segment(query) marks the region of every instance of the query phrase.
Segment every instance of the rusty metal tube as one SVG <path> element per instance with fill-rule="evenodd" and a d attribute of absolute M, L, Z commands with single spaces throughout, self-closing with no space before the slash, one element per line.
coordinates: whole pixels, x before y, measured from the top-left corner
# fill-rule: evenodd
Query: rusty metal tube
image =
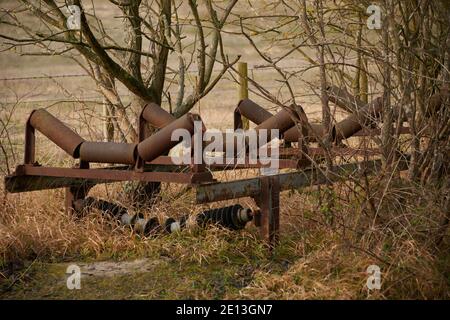
<path fill-rule="evenodd" d="M 381 115 L 383 108 L 383 101 L 381 97 L 378 97 L 370 103 L 364 107 L 360 109 L 355 113 L 349 116 L 343 120 L 333 126 L 332 131 L 332 135 L 333 141 L 338 142 L 342 140 L 350 137 L 362 129 L 362 127 L 370 124 L 373 120 Z"/>
<path fill-rule="evenodd" d="M 236 109 L 240 114 L 256 124 L 259 125 L 263 122 L 272 117 L 271 113 L 249 99 L 246 99 L 241 101 Z M 309 140 L 315 140 L 317 137 L 322 138 L 325 134 L 325 130 L 322 124 L 315 123 L 311 123 L 311 125 L 313 132 L 310 132 L 306 138 Z M 299 136 L 298 130 L 296 127 L 292 127 L 283 133 L 285 142 L 298 142 Z"/>
<path fill-rule="evenodd" d="M 310 124 L 312 131 L 311 133 L 308 129 L 308 136 L 304 138 L 308 141 L 314 141 L 318 138 L 320 139 L 324 137 L 326 133 L 325 127 L 321 124 L 317 123 L 310 123 Z M 284 133 L 284 140 L 287 142 L 298 142 L 299 138 L 299 133 L 297 128 L 296 127 L 292 127 Z"/>
<path fill-rule="evenodd" d="M 278 129 L 280 132 L 280 134 L 284 132 L 290 128 L 295 124 L 290 115 L 288 111 L 284 109 L 281 110 L 281 111 L 267 119 L 258 125 L 256 126 L 255 130 L 257 131 L 263 129 Z"/>
<path fill-rule="evenodd" d="M 257 125 L 260 124 L 271 117 L 272 117 L 272 114 L 251 100 L 249 99 L 243 99 L 245 100 L 241 100 L 236 109 L 235 112 L 237 112 Z"/>
<path fill-rule="evenodd" d="M 186 129 L 192 136 L 194 132 L 194 121 L 198 120 L 199 121 L 201 120 L 199 116 L 194 114 L 188 113 L 182 117 L 172 122 L 154 134 L 138 144 L 137 148 L 139 156 L 146 161 L 151 161 L 163 154 L 167 152 L 176 145 L 181 141 L 171 141 L 172 132 L 177 129 Z"/>
<path fill-rule="evenodd" d="M 279 138 L 283 133 L 295 124 L 291 117 L 290 113 L 286 109 L 282 109 L 281 111 L 271 117 L 255 127 L 255 131 L 257 132 L 257 137 L 258 141 L 257 145 L 259 149 L 261 147 L 269 141 L 275 138 Z M 267 137 L 268 141 L 264 141 L 260 140 L 262 138 L 260 134 L 260 130 L 270 130 L 274 129 L 278 129 L 279 137 L 272 136 L 271 131 Z"/>
<path fill-rule="evenodd" d="M 80 136 L 62 122 L 56 118 L 44 109 L 38 109 L 33 111 L 29 118 L 29 122 L 32 127 L 40 132 L 70 155 L 75 158 L 79 158 L 79 147 L 85 141 Z"/>
<path fill-rule="evenodd" d="M 162 128 L 164 127 L 175 120 L 176 120 L 176 118 L 158 105 L 154 103 L 150 103 L 146 105 L 142 111 L 142 117 L 149 123 L 153 126 L 157 128 Z"/>
<path fill-rule="evenodd" d="M 136 150 L 137 144 L 118 143 L 110 142 L 83 142 L 80 148 L 80 159 L 88 162 L 107 163 L 124 164 L 128 164 L 132 165 L 135 164 L 137 156 Z"/>

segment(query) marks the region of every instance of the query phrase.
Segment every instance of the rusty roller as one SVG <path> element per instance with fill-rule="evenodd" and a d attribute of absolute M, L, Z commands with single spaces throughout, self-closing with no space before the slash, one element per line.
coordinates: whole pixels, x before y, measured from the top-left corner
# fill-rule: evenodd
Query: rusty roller
<path fill-rule="evenodd" d="M 316 141 L 317 139 L 321 139 L 326 135 L 326 131 L 324 126 L 320 124 L 316 123 L 310 123 L 310 124 L 312 131 L 308 131 L 308 135 L 309 136 L 305 137 L 308 141 Z M 297 128 L 296 127 L 292 127 L 284 133 L 283 137 L 286 142 L 298 142 L 299 138 L 299 133 Z"/>
<path fill-rule="evenodd" d="M 272 117 L 272 114 L 251 100 L 250 99 L 246 99 L 241 101 L 235 111 L 235 129 L 240 128 L 240 115 L 245 117 L 257 125 L 259 125 L 271 117 Z M 320 138 L 324 136 L 326 132 L 323 125 L 315 123 L 310 124 L 313 132 L 308 133 L 308 138 L 311 140 L 315 140 L 317 136 Z M 297 128 L 294 126 L 284 132 L 283 137 L 286 142 L 298 142 L 299 137 L 299 133 Z"/>
<path fill-rule="evenodd" d="M 194 121 L 201 121 L 200 117 L 195 114 L 188 113 L 182 117 L 172 122 L 154 134 L 138 144 L 137 148 L 139 156 L 146 161 L 151 161 L 163 154 L 167 152 L 176 145 L 181 141 L 172 141 L 171 138 L 172 132 L 177 129 L 186 129 L 192 136 L 194 132 Z"/>
<path fill-rule="evenodd" d="M 38 109 L 31 112 L 29 122 L 32 127 L 40 132 L 74 158 L 79 158 L 79 153 L 80 145 L 85 141 L 80 136 L 44 109 Z"/>
<path fill-rule="evenodd" d="M 362 129 L 362 127 L 368 125 L 372 122 L 374 118 L 378 118 L 381 114 L 383 110 L 383 101 L 381 97 L 378 97 L 364 107 L 360 109 L 355 113 L 349 116 L 343 120 L 333 126 L 332 131 L 332 135 L 333 141 L 338 142 L 342 140 L 350 137 Z"/>
<path fill-rule="evenodd" d="M 282 109 L 281 111 L 274 115 L 255 127 L 255 131 L 257 132 L 258 142 L 258 148 L 262 147 L 263 143 L 266 143 L 271 140 L 275 138 L 280 138 L 278 137 L 272 137 L 274 136 L 267 137 L 268 141 L 260 141 L 261 135 L 258 133 L 262 130 L 278 129 L 280 136 L 295 124 L 291 117 L 290 113 L 286 109 Z"/>
<path fill-rule="evenodd" d="M 268 136 L 266 141 L 260 141 L 261 137 L 259 133 L 260 130 L 265 130 L 278 129 L 281 136 L 284 132 L 294 125 L 294 123 L 288 111 L 283 109 L 275 115 L 271 116 L 255 127 L 255 131 L 257 132 L 257 148 L 261 147 L 269 141 L 275 138 L 280 138 L 278 137 Z M 227 141 L 225 133 L 224 135 L 223 146 L 223 150 L 227 150 Z M 248 137 L 246 137 L 246 141 L 244 141 L 246 150 L 250 150 L 249 145 Z M 237 138 L 234 138 L 234 153 L 238 152 L 237 151 Z"/>
<path fill-rule="evenodd" d="M 166 126 L 172 122 L 176 120 L 176 118 L 158 105 L 154 103 L 148 103 L 143 109 L 141 114 L 143 119 L 144 119 L 153 126 L 157 128 L 162 128 Z"/>
<path fill-rule="evenodd" d="M 120 143 L 108 142 L 83 142 L 80 148 L 80 159 L 89 162 L 107 163 L 118 164 L 128 164 L 132 165 L 135 164 L 137 156 L 136 150 L 137 144 Z"/>
<path fill-rule="evenodd" d="M 240 101 L 240 102 L 235 110 L 235 129 L 242 128 L 241 115 L 248 119 L 257 125 L 272 117 L 272 114 L 251 100 L 249 99 L 245 99 Z"/>
<path fill-rule="evenodd" d="M 238 112 L 253 122 L 257 124 L 255 130 L 266 129 L 278 129 L 281 133 L 287 130 L 294 125 L 294 124 L 288 111 L 284 109 L 274 115 L 264 109 L 255 103 L 248 99 L 241 102 L 237 108 Z"/>
<path fill-rule="evenodd" d="M 267 119 L 255 127 L 255 130 L 258 131 L 262 129 L 268 129 L 266 130 L 274 129 L 278 129 L 280 132 L 280 134 L 283 133 L 293 126 L 295 125 L 295 124 L 291 117 L 290 113 L 286 109 L 282 109 L 281 111 Z"/>

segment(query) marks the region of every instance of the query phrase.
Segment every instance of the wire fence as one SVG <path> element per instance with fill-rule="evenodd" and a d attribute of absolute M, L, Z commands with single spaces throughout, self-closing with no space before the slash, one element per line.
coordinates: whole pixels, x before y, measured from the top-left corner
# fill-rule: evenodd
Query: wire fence
<path fill-rule="evenodd" d="M 18 77 L 14 77 L 0 78 L 0 81 L 7 81 L 28 80 L 44 79 L 61 78 L 68 78 L 85 77 L 89 77 L 90 79 L 90 75 L 85 73 L 81 73 L 83 74 L 66 74 L 48 75 L 36 76 Z M 269 70 L 271 66 L 253 66 L 255 67 L 248 68 L 248 71 L 252 73 L 256 70 L 256 71 Z M 300 71 L 301 69 L 297 67 L 284 67 L 281 69 L 288 70 L 295 70 Z M 196 70 L 190 70 L 186 72 L 190 74 L 195 74 L 199 72 Z M 212 72 L 219 72 L 222 70 L 215 70 Z M 167 72 L 167 74 L 172 74 L 175 72 Z"/>
<path fill-rule="evenodd" d="M 6 77 L 0 78 L 0 83 L 4 83 L 0 90 L 0 102 L 7 103 L 12 103 L 16 102 L 25 103 L 55 103 L 59 102 L 88 103 L 103 103 L 103 96 L 97 89 L 94 79 L 88 73 L 69 73 L 63 74 L 26 76 Z M 267 66 L 260 66 L 256 65 L 248 68 L 248 76 L 252 79 L 257 80 L 258 84 L 270 91 L 277 93 L 283 86 L 283 82 L 275 80 L 277 75 L 273 69 Z M 122 84 L 118 82 L 117 87 L 120 97 L 124 99 L 131 98 L 132 94 Z M 222 86 L 220 89 L 222 93 L 226 92 L 231 94 L 236 91 L 236 87 L 226 86 Z M 282 69 L 288 70 L 293 73 L 300 72 L 302 69 L 297 66 L 287 66 Z M 186 72 L 191 75 L 196 75 L 198 70 L 190 70 Z M 83 80 L 78 82 L 66 81 L 68 79 L 78 79 Z M 169 71 L 167 75 L 174 75 L 175 71 Z M 224 80 L 234 81 L 228 77 L 224 77 Z M 214 70 L 216 74 L 222 70 Z M 266 76 L 269 74 L 273 74 L 273 76 Z"/>

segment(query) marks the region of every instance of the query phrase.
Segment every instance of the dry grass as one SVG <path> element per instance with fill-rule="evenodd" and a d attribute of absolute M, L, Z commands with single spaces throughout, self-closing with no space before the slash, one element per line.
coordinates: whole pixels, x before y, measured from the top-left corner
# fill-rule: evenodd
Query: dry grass
<path fill-rule="evenodd" d="M 393 178 L 387 186 L 381 174 L 364 183 L 364 179 L 337 184 L 331 192 L 335 202 L 334 208 L 327 208 L 324 199 L 326 189 L 311 188 L 281 193 L 281 243 L 271 255 L 259 239 L 256 228 L 252 225 L 242 232 L 235 233 L 215 228 L 185 232 L 175 235 L 147 239 L 134 235 L 128 227 L 121 226 L 100 212 L 94 211 L 79 219 L 63 211 L 64 191 L 59 190 L 3 195 L 0 222 L 1 287 L 5 298 L 32 298 L 45 297 L 48 290 L 54 292 L 48 297 L 95 298 L 223 298 L 294 299 L 327 298 L 351 299 L 356 298 L 384 299 L 397 298 L 450 298 L 450 262 L 448 232 L 438 248 L 435 244 L 445 213 L 443 200 L 449 189 L 419 187 L 399 177 Z M 168 258 L 153 272 L 113 278 L 107 281 L 90 280 L 85 291 L 69 296 L 61 281 L 66 276 L 62 267 L 52 273 L 53 266 L 74 261 L 129 260 L 143 257 L 157 261 Z M 202 207 L 193 205 L 193 191 L 178 185 L 164 185 L 159 203 L 143 212 L 148 216 L 156 216 L 163 220 L 169 216 L 177 218 L 184 214 L 201 212 Z M 98 115 L 94 112 L 81 114 L 74 104 L 65 104 L 56 114 L 83 135 L 96 141 L 101 133 L 94 130 L 98 127 Z M 9 168 L 21 162 L 23 126 L 22 121 L 32 106 L 23 105 L 12 117 L 10 125 L 15 157 L 9 156 Z M 74 162 L 42 136 L 38 135 L 37 159 L 44 164 L 70 166 Z M 114 200 L 132 208 L 123 195 L 121 184 L 99 185 L 90 192 L 92 196 Z M 368 291 L 366 268 L 372 264 L 380 265 L 382 273 L 382 290 Z M 253 171 L 228 171 L 215 174 L 221 180 L 245 178 L 255 175 Z M 240 199 L 241 205 L 254 207 L 254 203 L 249 199 Z M 171 274 L 184 279 L 183 285 L 172 279 Z M 356 146 L 361 142 L 354 137 L 349 143 Z M 234 201 L 210 205 L 218 208 Z M 136 294 L 129 296 L 130 281 Z M 142 282 L 152 282 L 156 287 L 143 286 Z M 214 113 L 210 109 L 208 115 L 214 120 Z M 2 173 L 6 171 L 3 160 Z"/>
<path fill-rule="evenodd" d="M 417 186 L 396 176 L 387 186 L 381 174 L 373 178 L 337 184 L 332 193 L 336 205 L 331 209 L 326 207 L 323 200 L 325 189 L 310 188 L 300 191 L 282 192 L 281 211 L 281 243 L 271 256 L 259 239 L 256 228 L 252 225 L 239 234 L 213 228 L 157 238 L 146 239 L 136 236 L 127 228 L 119 225 L 99 212 L 93 211 L 80 219 L 67 214 L 63 210 L 64 197 L 62 189 L 2 196 L 0 227 L 1 286 L 5 298 L 32 298 L 47 297 L 47 292 L 52 290 L 51 298 L 256 298 L 260 299 L 353 298 L 387 299 L 394 298 L 450 298 L 450 263 L 448 230 L 439 248 L 434 244 L 445 213 L 444 196 L 448 194 L 448 189 L 426 188 Z M 167 259 L 155 272 L 134 274 L 126 277 L 115 277 L 107 281 L 88 280 L 87 289 L 69 296 L 61 281 L 65 278 L 64 267 L 52 273 L 53 266 L 74 261 L 113 260 L 129 260 L 144 257 L 154 260 Z M 193 192 L 176 185 L 164 185 L 161 202 L 146 210 L 146 215 L 164 218 L 200 212 L 202 207 L 193 205 Z M 99 141 L 101 134 L 97 109 L 77 104 L 63 104 L 51 111 L 86 138 Z M 8 127 L 15 156 L 2 157 L 2 172 L 6 173 L 6 159 L 11 170 L 21 162 L 23 145 L 23 120 L 35 105 L 21 104 L 14 113 Z M 70 166 L 75 163 L 40 134 L 37 138 L 37 160 L 43 164 Z M 130 206 L 121 194 L 122 184 L 95 187 L 90 194 L 97 197 L 114 200 Z M 367 279 L 366 268 L 373 263 L 379 265 L 382 272 L 382 290 L 368 291 L 365 284 Z M 223 119 L 231 120 L 232 105 L 222 111 L 230 117 L 217 117 L 217 109 L 201 109 L 208 127 L 227 126 Z M 256 174 L 250 171 L 229 171 L 216 176 L 222 180 L 245 178 Z M 240 199 L 242 205 L 254 207 L 254 203 L 249 199 Z M 1 119 L 13 109 L 7 105 Z M 356 146 L 361 142 L 353 137 L 350 145 Z M 217 208 L 232 202 L 212 204 Z M 172 275 L 183 279 L 182 283 L 173 280 Z M 142 283 L 153 283 L 151 287 Z"/>
<path fill-rule="evenodd" d="M 316 298 L 361 299 L 450 299 L 450 270 L 449 229 L 439 247 L 434 244 L 446 210 L 442 200 L 449 190 L 419 186 L 396 178 L 388 186 L 381 175 L 359 185 L 355 182 L 336 184 L 332 193 L 335 200 L 334 209 L 324 206 L 324 189 L 310 188 L 305 190 L 284 192 L 281 197 L 281 244 L 270 254 L 259 239 L 256 227 L 250 226 L 238 233 L 212 228 L 155 238 L 140 238 L 99 212 L 93 211 L 80 219 L 63 211 L 64 191 L 58 190 L 4 195 L 3 185 L 0 208 L 0 298 L 165 298 L 310 299 Z M 44 102 L 40 104 L 22 103 L 15 105 L 3 104 L 0 114 L 2 120 L 11 118 L 7 126 L 9 137 L 0 143 L 7 148 L 8 159 L 0 152 L 0 169 L 4 176 L 23 160 L 23 124 L 30 111 L 38 107 L 50 107 L 49 111 L 67 123 L 86 139 L 100 140 L 102 135 L 99 123 L 101 105 L 93 103 L 62 103 Z M 80 292 L 69 292 L 64 285 L 66 263 L 77 261 L 130 260 L 144 257 L 161 262 L 154 270 L 106 279 L 87 279 Z M 4 82 L 0 94 L 3 101 L 68 98 L 96 95 L 94 83 L 84 77 L 55 80 Z M 20 57 L 8 51 L 0 56 L 0 65 L 6 77 L 80 73 L 79 69 L 62 57 Z M 235 85 L 229 78 L 224 80 L 193 109 L 199 112 L 208 128 L 230 129 L 237 95 Z M 193 192 L 176 185 L 164 185 L 161 202 L 146 210 L 145 215 L 164 217 L 200 212 L 202 207 L 193 205 Z M 319 98 L 306 89 L 304 81 L 314 83 L 318 76 L 315 71 L 301 74 L 302 81 L 292 80 L 298 99 L 312 121 L 320 117 Z M 73 161 L 39 134 L 37 159 L 43 164 L 72 166 Z M 224 39 L 231 55 L 238 54 L 253 67 L 261 63 L 244 38 L 233 35 Z M 280 92 L 275 71 L 258 71 L 250 75 L 258 82 L 282 99 L 287 97 L 285 88 Z M 112 199 L 130 207 L 121 195 L 121 184 L 95 187 L 90 194 L 105 199 Z M 379 265 L 382 273 L 382 289 L 370 291 L 366 287 L 367 267 L 373 264 Z M 229 171 L 219 176 L 224 180 L 249 177 L 254 173 Z M 262 99 L 252 94 L 251 98 L 268 109 L 272 108 Z M 255 206 L 251 199 L 239 199 L 242 205 Z M 285 61 L 288 65 L 303 66 L 305 61 Z M 353 138 L 351 145 L 358 145 L 360 140 Z M 275 46 L 272 50 L 281 52 L 283 48 Z M 212 204 L 219 207 L 233 202 Z M 335 117 L 340 120 L 342 115 L 336 111 Z M 110 12 L 99 10 L 110 17 Z"/>
<path fill-rule="evenodd" d="M 182 272 L 183 276 L 193 286 L 181 287 L 179 283 L 167 280 L 166 285 L 176 291 L 170 295 L 159 294 L 140 287 L 140 281 L 135 283 L 137 293 L 141 289 L 154 298 L 184 298 L 188 297 L 213 298 L 297 299 L 328 298 L 348 299 L 361 298 L 380 299 L 401 298 L 425 299 L 450 298 L 448 236 L 439 249 L 434 244 L 436 231 L 444 213 L 439 208 L 439 190 L 425 190 L 403 183 L 392 186 L 379 204 L 377 216 L 372 216 L 363 197 L 359 198 L 353 193 L 353 186 L 341 184 L 335 186 L 336 207 L 332 211 L 320 206 L 321 193 L 314 188 L 299 192 L 286 192 L 282 194 L 281 244 L 270 255 L 258 237 L 256 228 L 252 226 L 239 234 L 215 228 L 183 232 L 182 234 L 147 239 L 136 236 L 126 227 L 118 225 L 99 212 L 92 212 L 81 218 L 76 218 L 62 211 L 63 193 L 57 190 L 7 196 L 3 201 L 4 207 L 0 222 L 1 233 L 0 248 L 4 287 L 9 288 L 12 281 L 25 272 L 31 263 L 39 263 L 102 260 L 126 260 L 144 257 L 157 260 L 168 257 L 167 265 L 158 273 Z M 163 189 L 162 200 L 145 214 L 165 217 L 200 211 L 192 204 L 192 191 L 180 193 L 180 187 L 170 186 Z M 39 286 L 47 287 L 42 277 L 48 270 L 33 267 L 25 283 L 21 278 L 10 291 L 4 291 L 5 297 L 35 298 L 40 296 L 27 283 L 39 280 Z M 111 293 L 100 297 L 121 297 L 128 296 L 120 292 L 122 277 L 106 282 L 91 284 L 90 291 L 76 297 L 87 298 L 95 296 L 97 290 L 106 290 Z M 368 291 L 366 268 L 372 264 L 379 265 L 382 271 L 382 290 Z M 92 191 L 94 196 L 109 196 L 120 201 L 120 184 L 97 188 Z M 65 297 L 67 293 L 62 288 L 53 297 Z M 244 199 L 242 205 L 251 205 L 250 201 Z M 330 224 L 329 215 L 334 216 L 334 222 Z M 199 276 L 212 280 L 198 280 Z M 135 275 L 140 279 L 146 275 Z M 133 275 L 126 280 L 133 281 Z M 374 192 L 373 198 L 380 197 Z M 225 277 L 218 282 L 217 278 Z"/>

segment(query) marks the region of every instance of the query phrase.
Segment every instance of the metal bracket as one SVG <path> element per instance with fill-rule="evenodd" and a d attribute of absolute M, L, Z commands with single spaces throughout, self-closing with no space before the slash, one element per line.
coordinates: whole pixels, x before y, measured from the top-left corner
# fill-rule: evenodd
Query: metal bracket
<path fill-rule="evenodd" d="M 24 164 L 33 164 L 35 161 L 35 130 L 31 124 L 30 123 L 30 119 L 34 111 L 33 111 L 28 118 L 25 127 L 25 141 Z"/>
<path fill-rule="evenodd" d="M 86 197 L 93 185 L 88 184 L 84 184 L 80 186 L 73 186 L 65 188 L 65 209 L 66 213 L 70 214 L 77 213 L 74 207 L 74 203 L 75 201 L 84 199 Z M 89 163 L 84 161 L 80 161 L 79 165 L 75 166 L 76 168 L 85 169 L 89 169 Z"/>

